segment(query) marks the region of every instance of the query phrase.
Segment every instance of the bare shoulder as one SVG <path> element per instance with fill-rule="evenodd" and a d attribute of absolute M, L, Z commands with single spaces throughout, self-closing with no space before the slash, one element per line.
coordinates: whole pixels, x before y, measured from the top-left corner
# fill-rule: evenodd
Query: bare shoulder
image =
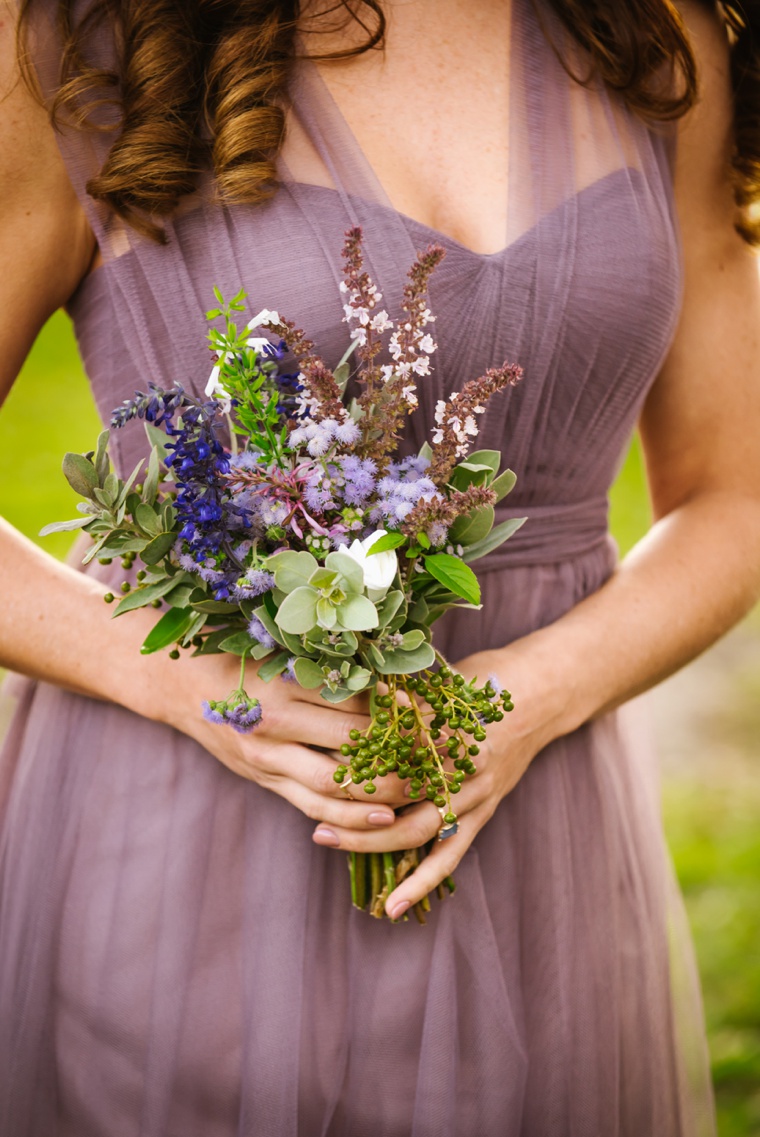
<path fill-rule="evenodd" d="M 0 277 L 0 399 L 7 392 L 40 326 L 54 310 L 65 303 L 86 271 L 94 250 L 94 238 L 69 181 L 47 113 L 30 91 L 20 73 L 16 48 L 16 3 L 0 0 L 0 263 L 4 267 Z"/>
<path fill-rule="evenodd" d="M 735 211 L 731 181 L 731 159 L 733 148 L 733 103 L 728 36 L 715 4 L 698 0 L 682 0 L 678 5 L 688 30 L 698 69 L 699 101 L 680 123 L 676 181 L 676 192 L 681 221 L 687 231 L 697 225 L 706 239 L 721 233 L 733 243 Z"/>

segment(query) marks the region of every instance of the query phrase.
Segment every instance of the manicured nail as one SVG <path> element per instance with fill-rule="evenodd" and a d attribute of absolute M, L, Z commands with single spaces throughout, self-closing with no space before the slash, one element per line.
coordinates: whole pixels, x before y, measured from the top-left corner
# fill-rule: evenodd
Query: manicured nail
<path fill-rule="evenodd" d="M 374 811 L 369 814 L 367 819 L 370 824 L 376 826 L 389 826 L 393 824 L 395 820 L 395 816 L 392 812 L 386 811 Z"/>
<path fill-rule="evenodd" d="M 340 841 L 336 834 L 331 829 L 324 827 L 318 827 L 313 834 L 313 840 L 317 843 L 324 846 L 337 847 L 340 845 Z"/>
<path fill-rule="evenodd" d="M 411 907 L 411 901 L 402 901 L 401 903 L 390 907 L 386 904 L 386 912 L 389 917 L 394 920 L 398 919 L 405 914 L 407 910 Z"/>

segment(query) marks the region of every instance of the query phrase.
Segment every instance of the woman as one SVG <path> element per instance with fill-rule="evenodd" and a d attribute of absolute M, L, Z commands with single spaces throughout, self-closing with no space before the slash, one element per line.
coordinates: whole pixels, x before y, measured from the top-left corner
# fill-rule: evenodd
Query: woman
<path fill-rule="evenodd" d="M 702 651 L 747 611 L 758 595 L 760 548 L 758 286 L 749 203 L 756 197 L 759 5 L 744 3 L 748 26 L 732 14 L 732 56 L 723 16 L 699 0 L 579 4 L 563 0 L 417 0 L 343 4 L 198 0 L 131 0 L 94 6 L 36 0 L 22 10 L 27 59 L 63 124 L 58 134 L 18 74 L 12 5 L 4 7 L 0 233 L 7 269 L 0 284 L 0 374 L 7 389 L 45 318 L 67 305 L 103 417 L 151 377 L 202 389 L 209 368 L 201 340 L 212 284 L 293 317 L 335 363 L 346 346 L 337 286 L 342 231 L 360 222 L 371 269 L 393 313 L 413 250 L 437 239 L 448 252 L 430 287 L 439 345 L 436 375 L 420 392 L 426 429 L 440 394 L 506 357 L 523 365 L 526 379 L 490 409 L 480 443 L 500 447 L 519 478 L 508 512 L 530 517 L 520 534 L 484 565 L 484 609 L 453 614 L 441 627 L 440 648 L 467 674 L 495 673 L 513 691 L 517 710 L 492 732 L 477 775 L 459 797 L 461 828 L 393 893 L 396 918 L 457 867 L 458 894 L 435 906 L 427 925 L 378 923 L 348 906 L 344 851 L 414 847 L 434 836 L 440 821 L 432 805 L 405 805 L 402 783 L 380 787 L 374 801 L 347 801 L 334 785 L 332 751 L 366 721 L 362 702 L 332 708 L 288 683 L 266 687 L 262 728 L 243 738 L 204 722 L 201 699 L 229 688 L 229 660 L 140 657 L 141 617 L 112 623 L 102 597 L 114 568 L 78 574 L 3 529 L 2 663 L 27 677 L 6 746 L 0 922 L 0 1131 L 12 1137 L 227 1137 L 684 1136 L 714 1131 L 698 1000 L 663 842 L 644 731 L 626 702 Z M 641 420 L 656 526 L 619 566 L 606 534 L 606 493 L 635 420 Z M 115 437 L 120 470 L 144 452 L 139 430 Z M 71 122 L 84 104 L 100 132 Z"/>

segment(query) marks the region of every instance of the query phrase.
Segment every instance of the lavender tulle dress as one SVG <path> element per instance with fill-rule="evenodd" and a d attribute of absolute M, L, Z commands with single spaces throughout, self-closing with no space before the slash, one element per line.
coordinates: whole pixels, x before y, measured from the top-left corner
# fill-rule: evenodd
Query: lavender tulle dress
<path fill-rule="evenodd" d="M 25 682 L 1 760 L 7 792 L 0 834 L 0 1132 L 3 1137 L 698 1137 L 715 1132 L 699 997 L 682 910 L 663 840 L 652 757 L 639 710 L 629 706 L 555 742 L 537 757 L 462 860 L 456 896 L 435 907 L 426 927 L 380 923 L 350 907 L 344 854 L 312 844 L 313 823 L 278 796 L 236 777 L 189 738 L 118 707 Z M 644 398 L 675 332 L 682 278 L 672 199 L 670 141 L 647 130 L 604 91 L 580 88 L 562 71 L 528 0 L 516 0 L 505 60 L 511 75 L 509 202 L 502 248 L 483 256 L 393 209 L 312 64 L 298 69 L 279 194 L 266 206 L 222 209 L 201 194 L 179 211 L 164 249 L 142 240 L 94 207 L 82 187 L 102 157 L 102 141 L 64 135 L 62 148 L 107 262 L 83 281 L 69 308 L 101 415 L 153 378 L 202 390 L 209 369 L 203 323 L 214 283 L 228 295 L 245 286 L 253 307 L 275 307 L 306 329 L 328 361 L 336 363 L 347 344 L 338 290 L 342 233 L 353 222 L 364 226 L 369 266 L 393 312 L 415 249 L 440 240 L 448 253 L 431 286 L 439 347 L 408 445 L 422 444 L 437 399 L 505 357 L 525 367 L 523 384 L 492 401 L 480 443 L 502 449 L 519 482 L 499 514 L 527 514 L 530 520 L 512 541 L 481 563 L 484 607 L 448 616 L 438 641 L 451 660 L 506 643 L 556 619 L 605 582 L 617 556 L 607 533 L 607 495 Z M 138 427 L 117 433 L 114 456 L 122 472 L 133 466 L 145 442 Z M 40 26 L 38 65 L 43 76 L 51 58 Z"/>

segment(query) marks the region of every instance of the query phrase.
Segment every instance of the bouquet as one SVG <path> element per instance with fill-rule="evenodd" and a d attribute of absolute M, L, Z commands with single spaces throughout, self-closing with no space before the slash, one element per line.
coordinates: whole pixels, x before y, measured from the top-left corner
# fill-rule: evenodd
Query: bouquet
<path fill-rule="evenodd" d="M 432 440 L 416 455 L 402 457 L 397 448 L 405 420 L 417 407 L 417 383 L 427 377 L 436 345 L 429 329 L 435 318 L 426 304 L 429 279 L 445 252 L 435 244 L 418 255 L 407 276 L 400 321 L 394 326 L 363 264 L 361 229 L 346 233 L 341 289 L 351 345 L 336 368 L 330 371 L 302 330 L 274 311 L 263 310 L 239 328 L 245 292 L 227 302 L 215 288 L 218 306 L 208 313 L 213 367 L 203 399 L 194 398 L 179 385 L 165 388 L 152 383 L 113 412 L 112 429 L 143 419 L 152 450 L 124 482 L 111 470 L 106 429 L 93 453 L 65 455 L 62 470 L 79 495 L 81 516 L 41 531 L 82 528 L 94 541 L 83 561 L 119 559 L 126 570 L 142 562 L 132 581 L 124 580 L 115 617 L 149 605 L 162 611 L 141 649 L 145 654 L 168 648 L 172 657 L 227 652 L 241 657 L 240 683 L 232 693 L 203 703 L 205 718 L 245 733 L 256 728 L 267 708 L 245 690 L 246 663 L 255 660 L 261 680 L 292 680 L 334 704 L 366 691 L 371 721 L 365 733 L 353 731 L 334 773 L 336 783 L 374 794 L 377 780 L 393 772 L 410 783 L 410 801 L 431 800 L 441 813 L 440 840 L 458 831 L 454 800 L 474 764 L 488 727 L 514 706 L 495 680 L 465 681 L 432 646 L 431 626 L 450 607 L 478 608 L 481 587 L 470 565 L 511 537 L 524 518 L 495 524 L 494 507 L 516 483 L 497 450 L 469 451 L 490 396 L 519 380 L 521 369 L 509 363 L 487 372 L 437 404 Z M 381 918 L 388 896 L 428 849 L 349 856 L 352 902 Z M 389 332 L 387 364 L 378 359 Z M 428 898 L 415 908 L 423 923 Z M 349 380 L 356 396 L 345 398 Z"/>

